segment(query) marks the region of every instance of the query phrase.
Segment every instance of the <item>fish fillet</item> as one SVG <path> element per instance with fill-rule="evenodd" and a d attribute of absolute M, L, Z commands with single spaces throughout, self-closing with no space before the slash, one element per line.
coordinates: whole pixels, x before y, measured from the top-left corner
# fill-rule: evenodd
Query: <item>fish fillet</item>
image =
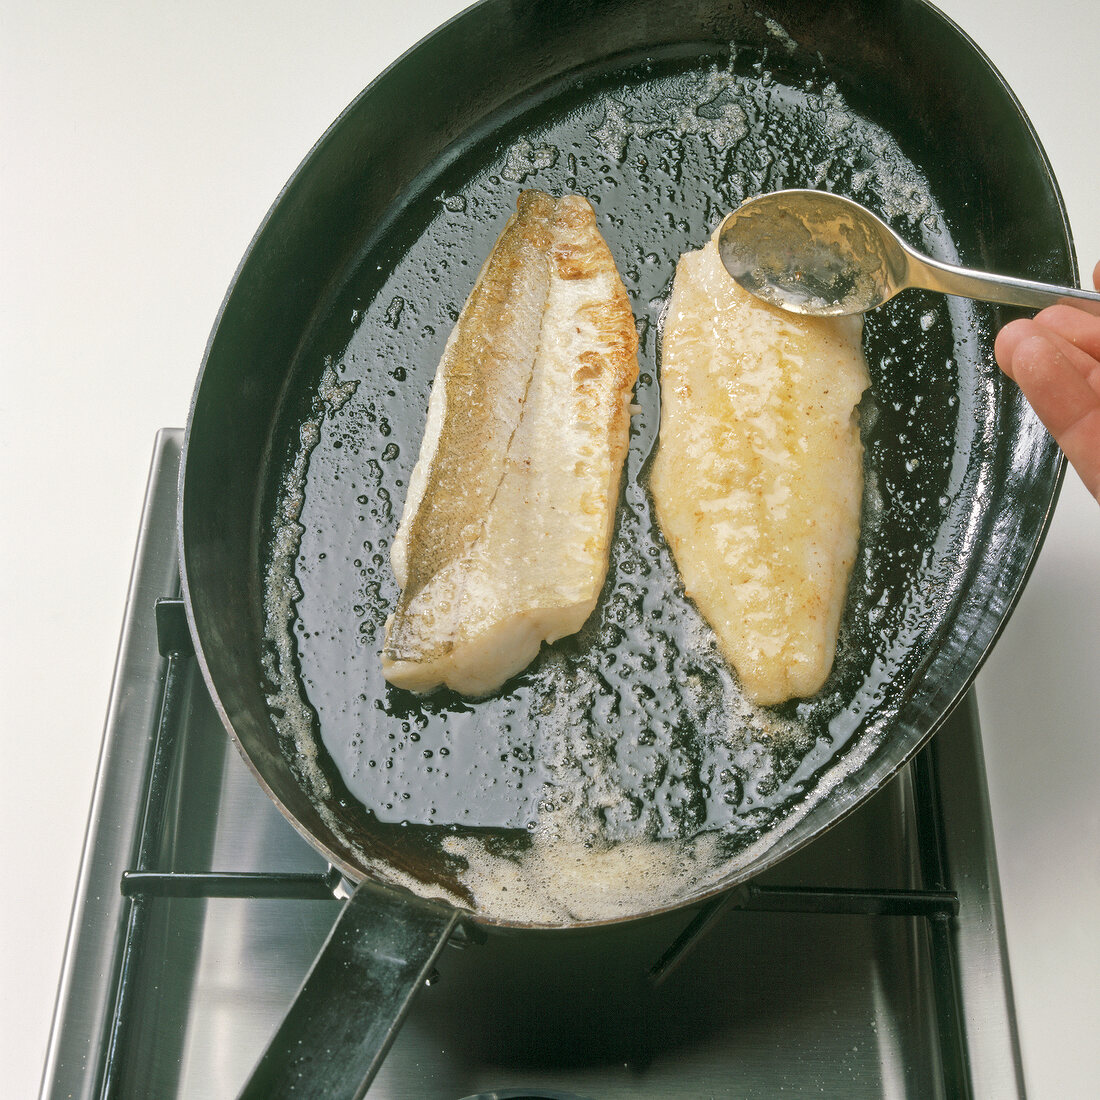
<path fill-rule="evenodd" d="M 762 706 L 811 695 L 821 688 L 831 669 L 859 533 L 862 492 L 862 452 L 856 407 L 869 381 L 861 347 L 862 319 L 799 317 L 761 303 L 727 276 L 713 239 L 701 250 L 684 254 L 678 263 L 662 341 L 660 441 L 651 476 L 651 489 L 660 525 L 674 555 L 686 592 L 711 627 L 748 696 Z"/>
<path fill-rule="evenodd" d="M 489 693 L 532 661 L 542 644 L 578 631 L 594 608 L 605 578 L 621 471 L 627 448 L 632 389 L 638 374 L 636 333 L 627 295 L 588 201 L 572 194 L 556 200 L 538 191 L 526 191 L 486 262 L 447 343 L 432 387 L 425 434 L 390 559 L 402 594 L 387 625 L 382 657 L 384 676 L 396 685 L 423 692 L 444 684 L 468 696 Z"/>

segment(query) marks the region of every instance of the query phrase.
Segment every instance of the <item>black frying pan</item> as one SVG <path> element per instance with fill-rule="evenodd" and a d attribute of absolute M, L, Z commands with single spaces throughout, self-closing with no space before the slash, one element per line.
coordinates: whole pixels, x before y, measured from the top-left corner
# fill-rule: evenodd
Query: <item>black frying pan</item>
<path fill-rule="evenodd" d="M 456 927 L 570 927 L 644 915 L 697 900 L 753 875 L 805 844 L 884 784 L 928 738 L 968 686 L 1018 598 L 1046 529 L 1063 469 L 1057 449 L 992 362 L 992 338 L 1007 312 L 911 291 L 868 318 L 865 341 L 874 389 L 862 412 L 868 472 L 864 528 L 834 674 L 818 697 L 761 714 L 740 714 L 728 674 L 699 635 L 650 511 L 645 484 L 657 426 L 660 313 L 679 252 L 702 244 L 724 212 L 755 191 L 811 185 L 859 197 L 927 253 L 971 266 L 1058 283 L 1076 279 L 1064 209 L 1041 147 L 1011 93 L 971 41 L 920 0 L 827 4 L 657 0 L 511 3 L 486 0 L 431 35 L 368 88 L 327 132 L 280 196 L 243 261 L 210 340 L 187 428 L 180 506 L 182 579 L 198 656 L 216 705 L 243 755 L 287 818 L 358 887 L 251 1087 L 253 1095 L 282 1095 L 310 1058 L 311 1096 L 354 1096 L 370 1079 L 417 984 Z M 607 588 L 586 630 L 554 646 L 492 698 L 472 705 L 444 693 L 421 700 L 383 684 L 377 665 L 381 625 L 397 593 L 385 559 L 423 427 L 428 387 L 449 328 L 522 186 L 586 193 L 625 278 L 642 339 L 639 402 Z M 547 793 L 577 805 L 591 853 L 644 841 L 696 851 L 702 835 L 711 861 L 671 891 L 627 886 L 608 909 L 575 902 L 523 911 L 468 876 L 471 851 L 504 868 L 524 859 Z"/>

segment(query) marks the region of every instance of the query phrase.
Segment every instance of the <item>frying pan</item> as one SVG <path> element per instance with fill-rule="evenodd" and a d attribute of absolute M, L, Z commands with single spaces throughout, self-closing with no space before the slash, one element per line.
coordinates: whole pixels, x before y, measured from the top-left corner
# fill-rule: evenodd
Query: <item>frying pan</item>
<path fill-rule="evenodd" d="M 992 340 L 1007 311 L 911 292 L 866 319 L 865 340 L 873 387 L 861 410 L 867 469 L 863 530 L 833 675 L 819 696 L 762 713 L 740 705 L 735 684 L 699 631 L 650 511 L 645 478 L 657 431 L 660 321 L 678 254 L 703 244 L 723 213 L 751 192 L 806 185 L 847 192 L 874 208 L 920 248 L 941 259 L 1057 283 L 1076 278 L 1064 208 L 1041 146 L 1011 92 L 969 38 L 920 0 L 852 0 L 832 5 L 732 0 L 577 0 L 573 3 L 484 1 L 434 32 L 367 88 L 325 134 L 280 195 L 247 252 L 215 324 L 191 406 L 182 466 L 179 520 L 183 590 L 200 666 L 225 725 L 258 779 L 292 824 L 343 873 L 354 893 L 245 1095 L 285 1095 L 308 1071 L 310 1096 L 362 1095 L 424 976 L 449 938 L 483 928 L 572 927 L 638 917 L 697 901 L 758 873 L 806 843 L 882 786 L 925 743 L 969 685 L 1019 597 L 1048 524 L 1064 467 L 1056 447 L 992 362 Z M 428 389 L 443 341 L 522 186 L 587 194 L 629 289 L 641 340 L 638 400 L 607 587 L 591 622 L 486 701 L 414 697 L 385 685 L 376 667 L 381 625 L 397 591 L 384 563 L 423 428 Z M 524 867 L 547 790 L 588 821 L 578 843 L 591 861 L 638 844 L 687 853 L 694 872 L 657 890 L 626 869 L 612 905 L 511 906 L 497 880 L 470 871 Z"/>

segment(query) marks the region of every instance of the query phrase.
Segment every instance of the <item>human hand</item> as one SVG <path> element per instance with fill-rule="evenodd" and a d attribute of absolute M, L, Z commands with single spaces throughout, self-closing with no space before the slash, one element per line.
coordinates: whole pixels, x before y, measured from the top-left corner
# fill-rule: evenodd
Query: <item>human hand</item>
<path fill-rule="evenodd" d="M 999 366 L 1019 387 L 1094 497 L 1100 502 L 1100 316 L 1077 306 L 1058 304 L 1043 310 L 1032 319 L 1021 319 L 1008 323 L 996 336 L 994 351 Z M 1093 271 L 1093 284 L 1100 290 L 1100 262 Z"/>

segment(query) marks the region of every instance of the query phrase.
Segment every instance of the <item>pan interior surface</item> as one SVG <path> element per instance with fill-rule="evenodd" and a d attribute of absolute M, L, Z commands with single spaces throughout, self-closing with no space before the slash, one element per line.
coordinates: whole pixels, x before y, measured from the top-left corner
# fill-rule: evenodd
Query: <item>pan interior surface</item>
<path fill-rule="evenodd" d="M 257 513 L 262 611 L 255 676 L 291 774 L 318 813 L 326 848 L 344 866 L 468 908 L 491 923 L 552 926 L 596 923 L 671 907 L 741 880 L 800 845 L 866 796 L 920 746 L 971 679 L 1027 571 L 1056 480 L 1051 446 L 995 370 L 990 350 L 999 312 L 980 304 L 911 291 L 866 318 L 864 344 L 873 385 L 860 410 L 866 471 L 862 532 L 833 674 L 816 697 L 762 710 L 749 704 L 683 589 L 653 513 L 646 482 L 658 431 L 660 335 L 677 258 L 705 243 L 724 215 L 749 195 L 796 186 L 837 191 L 868 205 L 918 249 L 950 263 L 983 261 L 990 242 L 968 222 L 964 191 L 980 164 L 954 169 L 933 136 L 880 114 L 875 103 L 892 102 L 888 69 L 875 89 L 845 84 L 831 67 L 788 42 L 779 26 L 768 49 L 684 43 L 601 61 L 539 85 L 468 127 L 430 166 L 409 180 L 380 223 L 332 278 L 299 341 L 271 430 Z M 528 187 L 588 197 L 629 292 L 639 334 L 640 377 L 608 578 L 596 610 L 580 634 L 558 641 L 490 698 L 470 702 L 446 691 L 419 697 L 386 684 L 378 661 L 384 623 L 398 596 L 388 557 L 423 430 L 430 385 L 446 338 L 520 191 Z M 1055 248 L 1035 275 L 1056 276 L 1065 259 Z M 294 798 L 271 786 L 285 810 Z M 243 735 L 241 745 L 268 781 Z"/>

